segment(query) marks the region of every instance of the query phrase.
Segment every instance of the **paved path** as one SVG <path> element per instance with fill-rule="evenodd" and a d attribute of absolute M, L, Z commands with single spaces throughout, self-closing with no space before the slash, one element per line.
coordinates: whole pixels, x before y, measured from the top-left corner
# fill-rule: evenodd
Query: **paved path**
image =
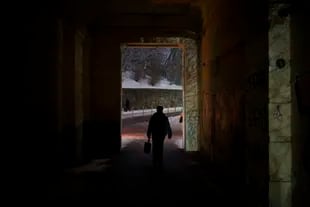
<path fill-rule="evenodd" d="M 216 171 L 206 163 L 202 162 L 198 153 L 186 153 L 171 142 L 166 142 L 164 153 L 164 169 L 161 171 L 155 171 L 152 166 L 151 155 L 143 153 L 143 145 L 144 141 L 140 139 L 136 139 L 123 148 L 120 154 L 109 159 L 95 160 L 87 165 L 72 169 L 65 173 L 63 179 L 63 186 L 57 197 L 53 197 L 53 201 L 61 201 L 61 203 L 69 203 L 71 207 L 75 205 L 82 206 L 149 206 L 153 207 L 166 206 L 209 206 L 213 207 L 222 206 L 243 206 L 242 195 L 236 186 L 233 179 L 228 179 L 223 176 L 226 172 Z"/>
<path fill-rule="evenodd" d="M 209 207 L 228 206 L 237 206 L 242 207 L 246 196 L 243 196 L 236 180 L 228 176 L 230 171 L 224 171 L 214 167 L 207 163 L 198 152 L 184 152 L 178 145 L 176 141 L 180 134 L 165 142 L 164 153 L 164 167 L 162 171 L 155 171 L 152 166 L 151 155 L 143 153 L 143 146 L 145 139 L 145 123 L 132 123 L 136 128 L 141 130 L 135 136 L 123 138 L 123 145 L 120 154 L 114 156 L 106 159 L 94 160 L 88 164 L 71 169 L 65 171 L 59 186 L 50 197 L 50 202 L 51 206 L 67 204 L 71 206 L 133 206 L 137 207 L 142 206 L 148 207 L 173 206 L 205 206 Z M 174 126 L 177 118 L 171 120 Z M 180 130 L 181 126 L 177 125 L 180 128 L 174 130 Z"/>

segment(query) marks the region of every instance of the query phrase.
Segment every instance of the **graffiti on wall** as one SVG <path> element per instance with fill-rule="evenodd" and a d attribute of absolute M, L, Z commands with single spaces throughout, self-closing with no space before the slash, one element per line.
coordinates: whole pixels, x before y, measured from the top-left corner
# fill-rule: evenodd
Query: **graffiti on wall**
<path fill-rule="evenodd" d="M 247 123 L 248 127 L 258 128 L 263 129 L 267 129 L 268 125 L 267 123 L 268 117 L 268 112 L 267 107 L 263 106 L 264 107 L 256 107 L 248 110 L 247 113 Z"/>
<path fill-rule="evenodd" d="M 268 72 L 264 70 L 260 70 L 260 71 L 255 72 L 248 77 L 247 82 L 247 88 L 246 86 L 247 91 L 259 88 L 262 88 L 268 85 Z"/>

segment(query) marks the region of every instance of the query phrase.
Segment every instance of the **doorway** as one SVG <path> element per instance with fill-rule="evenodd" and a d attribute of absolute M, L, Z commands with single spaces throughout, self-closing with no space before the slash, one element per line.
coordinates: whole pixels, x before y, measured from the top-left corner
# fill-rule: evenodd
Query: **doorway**
<path fill-rule="evenodd" d="M 184 97 L 183 89 L 184 77 L 183 73 L 184 63 L 183 46 L 179 44 L 136 43 L 121 44 L 121 55 L 122 59 L 121 64 L 122 83 L 121 98 L 121 130 L 122 148 L 126 147 L 130 142 L 143 139 L 146 140 L 146 131 L 150 117 L 156 110 L 156 106 L 160 105 L 164 106 L 164 113 L 168 116 L 173 133 L 173 139 L 169 140 L 179 148 L 184 149 L 184 123 L 181 119 L 183 112 L 183 103 Z"/>

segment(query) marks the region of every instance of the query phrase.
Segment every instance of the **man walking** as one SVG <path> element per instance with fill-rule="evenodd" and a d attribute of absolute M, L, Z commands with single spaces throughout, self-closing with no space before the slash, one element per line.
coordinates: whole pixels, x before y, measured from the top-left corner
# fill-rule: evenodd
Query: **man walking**
<path fill-rule="evenodd" d="M 152 145 L 153 163 L 154 167 L 159 168 L 161 168 L 163 163 L 163 150 L 164 140 L 167 134 L 169 139 L 172 137 L 172 133 L 170 125 L 168 118 L 163 112 L 163 106 L 157 106 L 157 110 L 151 117 L 149 121 L 148 129 L 147 130 L 147 134 L 148 140 L 152 139 Z"/>

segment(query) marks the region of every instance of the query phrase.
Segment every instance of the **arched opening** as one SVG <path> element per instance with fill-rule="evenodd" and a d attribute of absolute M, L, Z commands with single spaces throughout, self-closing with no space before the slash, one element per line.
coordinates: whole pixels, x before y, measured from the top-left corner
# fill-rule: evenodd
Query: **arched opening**
<path fill-rule="evenodd" d="M 122 139 L 122 148 L 126 146 L 129 142 L 136 140 L 146 139 L 146 131 L 148 126 L 148 122 L 151 116 L 155 112 L 158 105 L 164 106 L 164 112 L 168 118 L 172 129 L 173 135 L 172 143 L 179 148 L 184 148 L 184 127 L 181 117 L 183 110 L 183 71 L 184 65 L 183 50 L 183 46 L 178 44 L 128 43 L 121 45 L 122 61 L 121 65 L 122 81 L 121 105 L 122 107 L 121 119 Z"/>
<path fill-rule="evenodd" d="M 129 43 L 121 45 L 122 56 L 122 63 L 124 61 L 124 48 L 140 49 L 145 50 L 144 53 L 149 49 L 162 48 L 171 48 L 177 53 L 181 53 L 181 79 L 176 81 L 183 85 L 181 87 L 182 91 L 178 91 L 180 88 L 176 90 L 168 92 L 166 87 L 166 97 L 173 97 L 178 100 L 172 100 L 168 98 L 169 106 L 166 110 L 166 113 L 173 115 L 170 119 L 174 125 L 176 138 L 174 141 L 177 146 L 188 151 L 194 151 L 198 150 L 198 67 L 198 55 L 197 44 L 194 39 L 179 37 L 158 37 L 149 39 L 147 42 Z M 138 98 L 136 96 L 145 97 L 147 92 L 140 90 L 138 94 L 132 89 L 127 88 L 136 88 L 123 82 L 122 84 L 121 97 L 121 109 L 124 113 L 120 114 L 122 118 L 126 118 L 125 122 L 121 118 L 121 129 L 122 137 L 130 137 L 124 130 L 124 123 L 128 123 L 128 117 L 141 117 L 141 113 L 144 118 L 140 119 L 144 124 L 141 131 L 141 125 L 139 125 L 139 130 L 136 132 L 142 134 L 145 139 L 145 135 L 146 125 L 149 117 L 155 110 L 157 104 L 162 104 L 162 101 L 153 101 L 153 103 L 147 103 L 150 101 L 140 100 L 144 98 Z M 126 111 L 126 100 L 128 96 L 132 96 L 132 102 L 140 106 L 135 107 L 140 111 L 130 110 L 132 111 Z M 139 85 L 138 80 L 140 75 L 145 75 L 143 71 L 136 68 L 135 74 L 131 74 L 132 78 L 137 80 L 130 80 L 132 84 Z M 140 65 L 141 69 L 146 69 L 146 63 L 144 62 Z M 123 71 L 125 70 L 123 63 L 121 65 Z M 182 121 L 180 124 L 180 117 L 182 113 Z M 183 103 L 174 103 L 179 100 Z M 148 88 L 154 88 L 154 86 L 148 86 Z M 126 141 L 122 140 L 124 145 Z M 121 75 L 125 75 L 124 71 Z M 134 108 L 135 108 L 133 105 L 129 106 Z M 158 92 L 159 94 L 164 91 Z M 151 100 L 153 98 L 147 98 Z"/>

